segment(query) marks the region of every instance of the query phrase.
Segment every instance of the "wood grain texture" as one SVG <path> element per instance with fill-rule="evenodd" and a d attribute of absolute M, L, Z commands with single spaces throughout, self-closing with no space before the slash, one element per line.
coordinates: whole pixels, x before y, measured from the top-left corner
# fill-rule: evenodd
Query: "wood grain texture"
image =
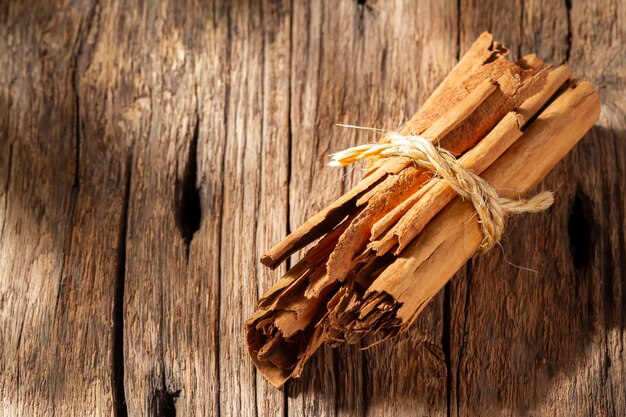
<path fill-rule="evenodd" d="M 3 202 L 0 245 L 0 375 L 0 413 L 7 416 L 24 415 L 111 415 L 115 406 L 111 387 L 112 359 L 112 328 L 121 215 L 124 206 L 125 162 L 128 154 L 124 142 L 98 129 L 97 101 L 86 100 L 81 77 L 93 23 L 94 5 L 86 1 L 33 6 L 18 3 L 3 4 L 0 11 L 2 52 L 2 124 L 1 131 Z"/>
<path fill-rule="evenodd" d="M 625 415 L 626 229 L 626 55 L 626 6 L 617 0 L 581 1 L 375 1 L 150 1 L 131 0 L 104 2 L 0 2 L 0 250 L 0 415 L 233 416 L 533 415 Z M 341 171 L 325 167 L 329 153 L 374 138 L 373 134 L 335 127 L 336 122 L 394 129 L 416 111 L 479 33 L 486 29 L 510 47 L 514 58 L 533 51 L 553 64 L 566 63 L 596 86 L 603 104 L 600 122 L 541 186 L 557 192 L 557 203 L 548 213 L 511 219 L 502 247 L 471 261 L 430 305 L 407 334 L 364 351 L 357 347 L 321 348 L 299 379 L 276 391 L 256 373 L 243 344 L 243 326 L 258 297 L 283 272 L 264 269 L 257 261 L 262 252 L 357 181 L 360 169 Z"/>

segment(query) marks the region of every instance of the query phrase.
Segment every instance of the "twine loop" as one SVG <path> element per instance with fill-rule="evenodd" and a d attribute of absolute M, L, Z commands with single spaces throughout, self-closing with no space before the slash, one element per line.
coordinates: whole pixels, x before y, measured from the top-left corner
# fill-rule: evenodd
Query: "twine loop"
<path fill-rule="evenodd" d="M 344 166 L 352 164 L 360 160 L 376 156 L 385 157 L 402 156 L 410 158 L 420 166 L 434 173 L 445 180 L 453 189 L 458 194 L 464 199 L 470 200 L 475 208 L 483 236 L 479 252 L 485 253 L 501 240 L 504 229 L 504 218 L 506 213 L 540 212 L 545 210 L 553 204 L 554 198 L 552 192 L 541 192 L 528 199 L 512 199 L 500 197 L 490 184 L 474 172 L 462 166 L 460 162 L 448 151 L 434 145 L 423 137 L 415 135 L 403 135 L 397 132 L 386 133 L 386 140 L 380 143 L 360 145 L 332 154 L 329 166 Z"/>

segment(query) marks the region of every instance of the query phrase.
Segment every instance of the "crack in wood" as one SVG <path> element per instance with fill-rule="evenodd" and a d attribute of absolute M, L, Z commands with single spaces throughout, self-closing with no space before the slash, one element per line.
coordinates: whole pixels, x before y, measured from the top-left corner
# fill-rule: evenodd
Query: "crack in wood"
<path fill-rule="evenodd" d="M 582 192 L 581 188 L 577 188 L 575 195 L 570 211 L 568 222 L 569 247 L 573 264 L 576 270 L 580 270 L 589 267 L 594 249 L 594 237 L 592 232 L 593 228 L 591 203 L 588 196 Z"/>
<path fill-rule="evenodd" d="M 7 217 L 7 213 L 9 198 L 9 189 L 11 181 L 11 175 L 13 159 L 13 145 L 10 143 L 9 148 L 7 155 L 7 171 L 4 190 L 4 207 L 3 212 L 2 225 L 0 228 L 0 242 L 4 243 L 4 233 L 6 222 Z"/>
<path fill-rule="evenodd" d="M 520 6 L 519 31 L 519 39 L 517 51 L 517 59 L 521 59 L 522 57 L 522 50 L 524 34 L 524 21 L 525 5 L 523 0 L 520 2 Z"/>
<path fill-rule="evenodd" d="M 461 378 L 461 370 L 464 353 L 464 349 L 466 344 L 465 337 L 466 339 L 467 322 L 469 311 L 470 296 L 472 281 L 472 277 L 473 259 L 470 259 L 466 265 L 466 274 L 467 286 L 464 307 L 462 331 L 457 362 L 456 373 L 456 415 L 461 416 L 460 408 L 461 396 L 460 392 Z"/>
<path fill-rule="evenodd" d="M 460 59 L 461 55 L 461 5 L 461 0 L 457 0 L 456 3 L 457 18 L 456 33 L 456 57 L 457 63 Z"/>
<path fill-rule="evenodd" d="M 451 417 L 451 406 L 452 384 L 452 372 L 451 349 L 451 312 L 452 308 L 451 301 L 451 283 L 448 283 L 444 288 L 443 314 L 442 345 L 446 368 L 446 392 L 447 412 L 447 416 Z"/>
<path fill-rule="evenodd" d="M 572 0 L 565 0 L 566 11 L 567 27 L 567 41 L 564 60 L 563 63 L 569 62 L 572 48 L 573 33 L 572 30 Z"/>
<path fill-rule="evenodd" d="M 124 298 L 128 229 L 128 224 L 132 170 L 132 157 L 133 153 L 131 151 L 126 164 L 126 173 L 123 205 L 120 217 L 120 224 L 118 240 L 118 253 L 117 274 L 115 284 L 115 292 L 113 306 L 113 314 L 112 321 L 113 325 L 112 342 L 112 391 L 115 417 L 127 417 L 128 413 L 125 394 L 124 373 Z"/>
<path fill-rule="evenodd" d="M 363 402 L 363 415 L 367 415 L 369 407 L 368 384 L 368 373 L 369 375 L 367 363 L 368 356 L 365 351 L 366 347 L 365 341 L 361 340 L 360 345 L 361 374 L 361 391 Z"/>
<path fill-rule="evenodd" d="M 59 303 L 63 303 L 63 298 L 66 293 L 67 282 L 64 278 L 66 259 L 72 251 L 72 236 L 77 202 L 80 189 L 80 154 L 82 134 L 81 129 L 80 93 L 79 86 L 80 77 L 78 73 L 79 60 L 82 54 L 86 36 L 89 32 L 93 23 L 97 2 L 95 0 L 86 17 L 87 22 L 86 26 L 83 26 L 83 19 L 79 20 L 79 24 L 76 34 L 76 38 L 73 48 L 76 51 L 71 60 L 69 71 L 70 79 L 70 88 L 73 95 L 74 105 L 74 118 L 73 122 L 74 138 L 74 168 L 70 193 L 67 223 L 65 227 L 63 242 L 63 255 L 61 263 L 59 282 L 56 297 L 54 311 L 56 316 L 59 309 Z"/>
<path fill-rule="evenodd" d="M 214 400 L 217 417 L 221 417 L 221 385 L 220 358 L 221 354 L 220 343 L 220 334 L 222 330 L 221 321 L 221 309 L 222 286 L 223 245 L 220 238 L 217 247 L 217 259 L 219 263 L 217 269 L 215 303 L 215 312 L 214 317 L 216 318 L 215 331 L 213 337 L 213 343 L 215 351 L 215 367 L 216 387 Z M 219 216 L 217 228 L 221 236 L 223 234 L 224 224 L 224 214 L 225 206 L 224 202 L 225 188 L 224 170 L 226 166 L 226 150 L 224 149 L 221 156 L 220 171 L 222 173 L 219 208 Z M 230 103 L 231 81 L 230 75 L 225 79 L 224 94 L 224 112 L 223 116 L 224 138 L 227 139 L 229 133 L 228 122 L 228 118 Z M 229 52 L 232 52 L 233 28 L 230 6 L 225 6 L 225 12 L 227 28 L 226 32 L 227 44 L 230 45 Z M 225 68 L 225 73 L 230 74 L 230 68 L 232 62 L 228 61 L 228 68 Z"/>
<path fill-rule="evenodd" d="M 182 179 L 177 179 L 176 184 L 176 195 L 177 197 L 175 206 L 177 226 L 185 244 L 187 260 L 188 260 L 190 244 L 196 232 L 199 230 L 202 218 L 202 212 L 199 188 L 197 184 L 197 152 L 200 118 L 196 111 L 196 120 L 189 146 L 188 156 Z"/>
<path fill-rule="evenodd" d="M 163 389 L 155 389 L 153 395 L 151 403 L 151 412 L 153 417 L 176 417 L 176 408 L 175 403 L 181 392 L 181 390 L 174 390 L 176 391 L 169 390 L 164 387 Z"/>

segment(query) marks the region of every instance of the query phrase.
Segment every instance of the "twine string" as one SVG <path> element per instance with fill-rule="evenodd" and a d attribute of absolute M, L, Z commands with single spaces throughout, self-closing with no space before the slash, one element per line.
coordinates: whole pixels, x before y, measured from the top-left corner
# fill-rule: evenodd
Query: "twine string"
<path fill-rule="evenodd" d="M 547 191 L 541 192 L 527 199 L 511 199 L 499 196 L 495 190 L 488 182 L 472 171 L 462 166 L 460 162 L 448 151 L 434 145 L 425 138 L 415 135 L 403 135 L 397 132 L 390 132 L 385 135 L 386 140 L 380 143 L 361 145 L 349 148 L 331 155 L 332 161 L 327 165 L 338 167 L 353 164 L 360 160 L 376 156 L 383 157 L 403 156 L 410 158 L 418 165 L 436 174 L 448 183 L 456 193 L 464 199 L 471 201 L 476 211 L 483 236 L 479 251 L 485 253 L 501 240 L 504 229 L 504 216 L 508 213 L 540 212 L 550 207 L 554 201 L 553 193 Z"/>

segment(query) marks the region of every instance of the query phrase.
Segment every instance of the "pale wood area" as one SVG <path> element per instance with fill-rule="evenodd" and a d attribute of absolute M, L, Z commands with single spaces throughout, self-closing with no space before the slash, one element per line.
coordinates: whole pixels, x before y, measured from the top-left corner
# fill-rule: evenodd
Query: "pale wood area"
<path fill-rule="evenodd" d="M 626 416 L 626 99 L 626 6 L 620 0 L 519 1 L 290 1 L 104 2 L 94 1 L 23 2 L 0 0 L 0 415 L 231 416 L 541 415 Z M 407 334 L 367 350 L 356 347 L 322 348 L 307 366 L 302 378 L 277 391 L 256 373 L 245 349 L 243 327 L 259 296 L 284 270 L 270 271 L 259 264 L 261 253 L 356 182 L 362 171 L 325 168 L 329 153 L 375 138 L 369 133 L 335 127 L 336 122 L 394 129 L 414 113 L 476 37 L 486 29 L 510 47 L 514 58 L 533 51 L 552 64 L 565 63 L 594 84 L 603 103 L 600 121 L 539 188 L 556 191 L 556 205 L 546 213 L 511 218 L 501 248 L 471 261 L 429 305 Z"/>

